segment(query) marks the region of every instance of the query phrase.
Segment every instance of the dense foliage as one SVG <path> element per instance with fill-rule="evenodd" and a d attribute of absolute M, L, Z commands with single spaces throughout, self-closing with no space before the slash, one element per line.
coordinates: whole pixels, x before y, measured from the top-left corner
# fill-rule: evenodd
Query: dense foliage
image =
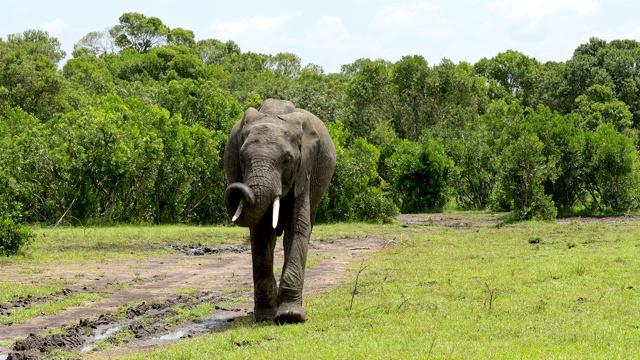
<path fill-rule="evenodd" d="M 247 106 L 258 107 L 265 98 L 283 98 L 318 115 L 328 125 L 338 151 L 338 163 L 332 185 L 317 217 L 323 221 L 384 221 L 398 212 L 439 211 L 455 202 L 459 208 L 509 210 L 516 219 L 553 219 L 559 213 L 619 213 L 639 208 L 640 182 L 637 151 L 640 144 L 640 43 L 633 40 L 606 41 L 595 38 L 577 48 L 568 61 L 542 63 L 512 49 L 473 64 L 443 60 L 431 67 L 421 55 L 406 56 L 396 62 L 362 59 L 344 65 L 339 73 L 327 74 L 316 64 L 302 65 L 299 57 L 288 52 L 271 55 L 242 51 L 236 43 L 211 39 L 196 41 L 193 32 L 180 28 L 171 29 L 158 18 L 126 12 L 110 30 L 89 33 L 76 44 L 71 58 L 60 68 L 65 55 L 58 40 L 41 30 L 29 30 L 0 39 L 0 217 L 13 223 L 56 223 L 64 216 L 65 223 L 220 223 L 226 221 L 221 197 L 226 184 L 221 158 L 228 132 Z"/>

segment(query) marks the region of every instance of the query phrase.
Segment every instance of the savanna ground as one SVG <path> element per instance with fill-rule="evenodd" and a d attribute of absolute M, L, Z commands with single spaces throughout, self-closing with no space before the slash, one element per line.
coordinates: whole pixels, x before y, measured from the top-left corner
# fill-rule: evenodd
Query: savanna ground
<path fill-rule="evenodd" d="M 247 229 L 232 227 L 140 227 L 39 229 L 35 241 L 23 256 L 0 260 L 0 358 L 201 358 L 461 358 L 639 358 L 640 351 L 640 219 L 635 217 L 564 219 L 553 222 L 504 223 L 505 214 L 475 213 L 401 215 L 393 225 L 342 224 L 317 226 L 312 236 L 305 287 L 305 306 L 309 318 L 306 324 L 281 326 L 254 323 L 251 319 L 252 302 L 250 256 L 246 242 Z M 282 248 L 278 244 L 276 266 L 281 266 Z"/>

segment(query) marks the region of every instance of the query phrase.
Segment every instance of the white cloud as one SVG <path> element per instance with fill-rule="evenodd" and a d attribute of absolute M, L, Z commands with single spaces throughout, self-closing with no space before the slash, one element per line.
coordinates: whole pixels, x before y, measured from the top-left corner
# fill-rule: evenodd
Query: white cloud
<path fill-rule="evenodd" d="M 240 34 L 253 33 L 251 34 L 263 35 L 264 33 L 272 31 L 282 26 L 291 19 L 291 15 L 287 13 L 283 13 L 276 17 L 272 18 L 267 18 L 262 15 L 257 15 L 251 18 L 235 22 L 230 22 L 216 21 L 209 26 L 217 34 L 232 38 Z"/>
<path fill-rule="evenodd" d="M 332 16 L 323 16 L 318 22 L 315 26 L 314 31 L 317 37 L 326 41 L 337 42 L 346 41 L 355 38 L 347 32 L 342 20 L 340 17 Z"/>
<path fill-rule="evenodd" d="M 377 16 L 377 20 L 386 25 L 402 24 L 420 22 L 423 18 L 425 13 L 430 12 L 437 9 L 438 7 L 429 2 L 422 2 L 418 4 L 407 6 L 387 6 L 379 10 Z"/>
<path fill-rule="evenodd" d="M 504 0 L 502 1 L 492 1 L 487 3 L 489 8 L 502 9 L 509 19 L 543 18 L 562 14 L 566 12 L 570 12 L 580 16 L 587 17 L 596 14 L 599 9 L 599 4 L 592 0 L 537 0 L 533 1 L 527 0 Z"/>
<path fill-rule="evenodd" d="M 429 2 L 421 2 L 417 4 L 394 6 L 385 6 L 378 11 L 374 20 L 370 26 L 373 30 L 378 32 L 381 38 L 396 39 L 403 34 L 409 34 L 416 35 L 432 39 L 443 38 L 450 35 L 450 29 L 447 23 L 448 19 L 437 16 L 439 7 Z"/>
<path fill-rule="evenodd" d="M 50 33 L 51 35 L 55 36 L 59 36 L 68 26 L 64 20 L 65 19 L 59 18 L 57 18 L 53 20 L 48 22 L 43 25 L 42 25 L 41 29 L 46 31 Z"/>
<path fill-rule="evenodd" d="M 536 43 L 541 47 L 543 43 L 548 47 L 567 42 L 560 39 L 576 38 L 588 25 L 600 12 L 598 0 L 538 0 L 534 1 L 522 0 L 502 0 L 500 1 L 489 1 L 487 5 L 490 11 L 499 16 L 495 21 L 498 26 L 504 28 L 510 39 L 519 43 Z"/>

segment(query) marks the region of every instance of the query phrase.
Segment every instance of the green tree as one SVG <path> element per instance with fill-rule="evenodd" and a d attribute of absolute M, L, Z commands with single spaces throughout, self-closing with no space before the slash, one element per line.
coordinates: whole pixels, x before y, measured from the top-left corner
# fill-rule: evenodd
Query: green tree
<path fill-rule="evenodd" d="M 141 53 L 147 52 L 153 47 L 166 44 L 171 30 L 157 17 L 147 17 L 142 14 L 134 12 L 129 12 L 120 16 L 119 20 L 120 24 L 114 26 L 109 32 L 111 36 L 115 39 L 115 44 L 122 49 L 134 49 Z"/>
<path fill-rule="evenodd" d="M 301 67 L 301 62 L 300 58 L 296 55 L 292 53 L 278 53 L 268 59 L 268 66 L 273 72 L 277 76 L 285 76 L 290 78 L 294 78 L 300 75 Z"/>
<path fill-rule="evenodd" d="M 554 219 L 558 214 L 550 195 L 544 194 L 544 182 L 555 176 L 554 169 L 554 164 L 549 162 L 543 154 L 545 144 L 539 140 L 536 135 L 525 134 L 506 148 L 499 158 L 499 180 L 498 187 L 507 202 L 511 204 L 513 215 L 517 220 L 526 220 L 536 218 L 547 220 Z"/>
<path fill-rule="evenodd" d="M 484 58 L 477 62 L 474 66 L 477 75 L 483 76 L 489 80 L 494 80 L 501 91 L 497 93 L 495 98 L 501 98 L 505 96 L 521 100 L 526 105 L 531 104 L 531 98 L 534 93 L 535 76 L 541 64 L 534 58 L 529 57 L 517 51 L 509 50 L 501 53 L 490 59 Z"/>
<path fill-rule="evenodd" d="M 444 144 L 446 154 L 452 159 L 455 165 L 451 175 L 452 190 L 455 195 L 457 204 L 466 209 L 482 209 L 489 205 L 496 178 L 495 154 L 491 144 L 491 136 L 486 125 L 482 123 L 478 117 L 469 113 L 460 107 L 457 111 L 438 124 L 434 131 Z"/>
<path fill-rule="evenodd" d="M 38 30 L 28 30 L 21 34 L 9 35 L 7 42 L 0 40 L 0 105 L 5 104 L 12 106 L 18 106 L 42 120 L 49 120 L 53 113 L 69 109 L 65 98 L 66 84 L 64 77 L 57 70 L 57 64 L 65 55 L 64 51 L 60 50 L 60 44 L 57 39 L 49 36 L 46 32 Z"/>
<path fill-rule="evenodd" d="M 625 211 L 638 206 L 638 192 L 640 188 L 640 180 L 638 170 L 637 150 L 630 139 L 616 131 L 612 124 L 604 124 L 592 132 L 586 133 L 585 156 L 588 160 L 585 170 L 585 176 L 586 188 L 590 195 L 595 209 L 600 210 L 610 209 L 618 212 Z"/>
<path fill-rule="evenodd" d="M 173 45 L 180 46 L 184 46 L 188 48 L 192 49 L 196 46 L 195 38 L 195 34 L 191 30 L 187 30 L 179 27 L 180 28 L 175 28 L 170 30 L 167 35 L 167 43 Z"/>
<path fill-rule="evenodd" d="M 366 138 L 379 121 L 392 120 L 393 111 L 391 109 L 394 103 L 394 92 L 390 90 L 391 80 L 391 65 L 388 61 L 378 60 L 360 59 L 352 64 L 343 66 L 341 73 L 346 82 L 344 91 L 346 98 L 347 113 L 344 122 L 353 136 Z"/>
<path fill-rule="evenodd" d="M 216 39 L 199 40 L 196 45 L 196 51 L 198 56 L 204 64 L 208 65 L 212 64 L 219 65 L 224 57 L 229 55 L 241 53 L 239 46 L 234 42 L 230 40 L 225 43 Z"/>
<path fill-rule="evenodd" d="M 586 129 L 592 130 L 603 124 L 612 124 L 617 131 L 622 131 L 633 126 L 633 116 L 628 107 L 625 103 L 616 99 L 613 90 L 608 87 L 600 85 L 592 85 L 584 94 L 577 97 L 575 101 L 576 105 L 575 113 L 582 117 L 582 122 L 581 126 Z"/>
<path fill-rule="evenodd" d="M 428 65 L 427 61 L 422 56 L 417 55 L 413 56 L 405 56 L 393 65 L 392 78 L 391 80 L 397 92 L 398 104 L 397 113 L 394 117 L 396 128 L 401 137 L 416 140 L 420 135 L 422 130 L 434 125 L 437 121 L 432 114 L 433 110 L 436 106 L 436 98 L 434 94 L 437 81 L 437 76 Z"/>
<path fill-rule="evenodd" d="M 402 140 L 397 144 L 395 153 L 386 161 L 391 177 L 391 184 L 397 192 L 400 205 L 401 213 L 432 212 L 441 211 L 449 199 L 449 184 L 454 165 L 453 161 L 446 155 L 442 143 L 434 138 L 429 131 L 425 131 L 418 141 Z"/>
<path fill-rule="evenodd" d="M 92 31 L 83 37 L 74 45 L 74 49 L 72 54 L 74 58 L 77 58 L 86 55 L 98 56 L 104 54 L 112 54 L 116 52 L 117 47 L 114 39 L 110 36 L 109 32 Z"/>
<path fill-rule="evenodd" d="M 380 152 L 377 148 L 362 138 L 354 138 L 347 147 L 348 131 L 340 121 L 328 124 L 329 131 L 336 146 L 337 154 L 337 165 L 329 189 L 318 211 L 318 221 L 357 221 L 380 222 L 388 221 L 391 217 L 397 214 L 397 209 L 389 197 L 386 183 L 379 177 L 377 170 Z"/>
<path fill-rule="evenodd" d="M 180 114 L 184 123 L 188 125 L 199 124 L 211 130 L 227 130 L 240 117 L 242 110 L 240 104 L 211 81 L 203 80 L 180 79 L 178 80 L 173 80 L 163 86 L 155 93 L 156 99 L 156 104 L 170 111 L 171 114 Z"/>

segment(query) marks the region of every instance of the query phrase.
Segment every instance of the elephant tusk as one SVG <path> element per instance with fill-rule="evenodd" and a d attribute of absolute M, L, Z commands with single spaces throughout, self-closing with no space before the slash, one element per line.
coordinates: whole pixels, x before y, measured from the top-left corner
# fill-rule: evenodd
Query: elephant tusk
<path fill-rule="evenodd" d="M 280 204 L 280 200 L 279 197 L 276 197 L 273 202 L 273 218 L 272 227 L 275 229 L 277 227 L 278 221 Z"/>
<path fill-rule="evenodd" d="M 232 218 L 232 222 L 235 222 L 240 216 L 242 212 L 243 208 L 243 201 L 241 200 L 235 213 Z"/>

